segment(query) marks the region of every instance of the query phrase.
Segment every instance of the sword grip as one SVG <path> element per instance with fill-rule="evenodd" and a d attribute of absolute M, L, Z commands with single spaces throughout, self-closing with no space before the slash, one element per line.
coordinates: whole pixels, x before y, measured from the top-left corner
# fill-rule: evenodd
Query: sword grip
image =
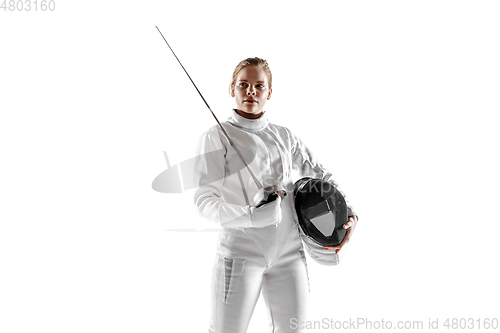
<path fill-rule="evenodd" d="M 269 203 L 277 199 L 278 195 L 279 196 L 282 198 L 284 198 L 287 194 L 285 190 L 278 190 L 271 193 L 267 196 L 268 197 L 263 199 L 255 206 L 258 207 L 259 207 L 267 203 Z"/>

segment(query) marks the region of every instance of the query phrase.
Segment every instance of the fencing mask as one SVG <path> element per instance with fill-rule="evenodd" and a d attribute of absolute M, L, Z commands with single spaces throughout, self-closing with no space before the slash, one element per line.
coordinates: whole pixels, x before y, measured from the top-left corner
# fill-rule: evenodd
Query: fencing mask
<path fill-rule="evenodd" d="M 330 183 L 321 179 L 315 179 L 306 177 L 299 180 L 294 184 L 294 202 L 301 233 L 301 237 L 305 244 L 311 257 L 322 264 L 331 265 L 338 264 L 338 256 L 334 253 L 336 252 L 323 247 L 328 246 L 336 246 L 340 244 L 348 231 L 342 227 L 348 220 L 348 209 L 343 195 Z"/>

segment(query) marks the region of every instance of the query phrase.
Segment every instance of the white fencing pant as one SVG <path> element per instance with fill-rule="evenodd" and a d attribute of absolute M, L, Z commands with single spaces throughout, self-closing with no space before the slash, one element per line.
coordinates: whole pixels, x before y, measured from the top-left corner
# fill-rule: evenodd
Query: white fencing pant
<path fill-rule="evenodd" d="M 212 315 L 209 329 L 209 333 L 245 333 L 261 291 L 263 295 L 268 311 L 270 332 L 279 333 L 300 332 L 300 328 L 292 324 L 305 320 L 309 287 L 308 275 L 306 261 L 300 239 L 296 235 L 292 235 L 280 251 L 281 253 L 269 265 L 261 251 L 251 238 L 239 237 L 236 242 L 238 249 L 232 248 L 230 252 L 226 251 L 219 251 L 213 270 L 212 284 Z"/>

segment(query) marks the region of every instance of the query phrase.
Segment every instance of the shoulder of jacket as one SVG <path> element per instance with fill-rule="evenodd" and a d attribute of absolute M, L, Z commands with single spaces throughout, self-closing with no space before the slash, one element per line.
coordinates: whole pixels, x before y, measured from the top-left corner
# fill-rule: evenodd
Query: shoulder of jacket
<path fill-rule="evenodd" d="M 221 143 L 226 150 L 229 143 L 226 138 L 223 132 L 218 124 L 216 124 L 211 127 L 201 135 L 201 138 L 204 138 L 205 140 L 212 141 L 212 142 L 217 141 L 216 145 L 220 143 Z M 222 126 L 226 126 L 229 124 L 226 122 L 221 122 Z"/>
<path fill-rule="evenodd" d="M 278 125 L 273 123 L 269 123 L 269 125 L 267 126 L 274 127 L 278 132 L 282 133 L 286 133 L 288 136 L 291 132 L 287 127 L 280 125 Z"/>
<path fill-rule="evenodd" d="M 205 135 L 212 136 L 217 136 L 221 134 L 222 134 L 222 132 L 218 124 L 212 126 L 206 131 L 201 135 Z"/>
<path fill-rule="evenodd" d="M 284 135 L 286 135 L 289 141 L 293 142 L 295 141 L 297 137 L 296 136 L 289 128 L 285 126 L 277 125 L 273 124 L 273 126 L 275 126 L 278 131 Z"/>

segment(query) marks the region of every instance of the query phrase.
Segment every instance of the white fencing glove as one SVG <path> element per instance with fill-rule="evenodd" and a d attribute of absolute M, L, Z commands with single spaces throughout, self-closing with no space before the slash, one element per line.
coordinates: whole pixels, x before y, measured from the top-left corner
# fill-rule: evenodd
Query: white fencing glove
<path fill-rule="evenodd" d="M 261 228 L 265 227 L 280 224 L 282 217 L 281 200 L 282 200 L 280 196 L 276 196 L 278 197 L 273 201 L 265 204 L 259 207 L 250 207 L 250 214 L 252 227 L 257 228 Z"/>

